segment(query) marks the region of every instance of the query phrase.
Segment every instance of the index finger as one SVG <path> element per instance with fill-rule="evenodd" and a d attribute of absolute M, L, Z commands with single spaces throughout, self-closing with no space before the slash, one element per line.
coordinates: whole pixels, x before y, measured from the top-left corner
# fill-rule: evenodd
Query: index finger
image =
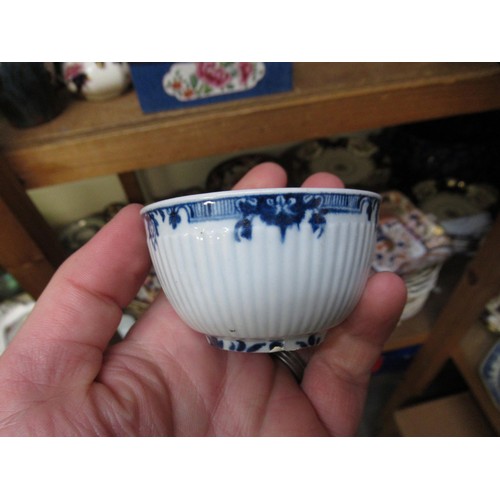
<path fill-rule="evenodd" d="M 151 265 L 147 249 L 142 219 L 139 213 L 141 206 L 133 204 L 125 208 L 83 247 L 67 259 L 58 270 L 38 300 L 34 309 L 4 354 L 3 363 L 13 362 L 17 371 L 24 367 L 23 377 L 50 385 L 69 384 L 76 378 L 81 381 L 92 381 L 100 368 L 102 353 L 114 334 L 122 316 L 122 309 L 131 301 L 143 282 Z"/>

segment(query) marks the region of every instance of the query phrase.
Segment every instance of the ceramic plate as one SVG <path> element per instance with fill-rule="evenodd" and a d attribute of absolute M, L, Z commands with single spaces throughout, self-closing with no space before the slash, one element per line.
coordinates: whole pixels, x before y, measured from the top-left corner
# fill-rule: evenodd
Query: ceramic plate
<path fill-rule="evenodd" d="M 71 251 L 75 251 L 85 244 L 87 242 L 104 226 L 106 221 L 101 217 L 88 217 L 80 220 L 65 227 L 61 233 L 60 237 L 64 245 Z"/>
<path fill-rule="evenodd" d="M 500 339 L 494 345 L 482 362 L 480 368 L 480 376 L 487 390 L 491 397 L 493 402 L 498 409 L 500 409 Z"/>
<path fill-rule="evenodd" d="M 489 331 L 493 333 L 500 334 L 500 294 L 491 299 L 486 305 L 485 309 L 482 315 L 482 319 Z"/>
<path fill-rule="evenodd" d="M 431 213 L 436 216 L 438 220 L 444 220 L 475 215 L 480 212 L 480 211 L 473 202 L 460 194 L 454 193 L 442 192 L 425 200 L 420 204 L 420 208 L 427 213 Z"/>

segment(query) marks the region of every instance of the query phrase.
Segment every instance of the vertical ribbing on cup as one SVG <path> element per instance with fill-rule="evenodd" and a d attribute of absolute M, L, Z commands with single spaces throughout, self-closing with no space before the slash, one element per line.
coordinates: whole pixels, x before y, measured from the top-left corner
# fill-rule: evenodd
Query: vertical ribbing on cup
<path fill-rule="evenodd" d="M 287 229 L 286 244 L 281 241 L 281 235 L 268 233 L 269 237 L 280 237 L 279 251 L 274 254 L 274 260 L 267 265 L 272 267 L 267 271 L 270 277 L 266 292 L 268 298 L 268 304 L 267 314 L 270 316 L 268 338 L 287 338 L 302 333 L 299 326 L 303 310 L 308 307 L 307 302 L 309 295 L 305 289 L 308 285 L 304 282 L 304 277 L 309 275 L 311 264 L 309 259 L 313 256 L 309 253 L 306 258 L 302 258 L 303 254 L 302 243 L 306 244 L 306 240 L 310 238 L 309 234 L 303 233 L 311 229 L 308 227 L 292 227 Z M 276 246 L 276 241 L 270 241 L 270 245 Z"/>
<path fill-rule="evenodd" d="M 268 298 L 269 291 L 272 278 L 269 274 L 268 270 L 265 266 L 267 250 L 269 245 L 267 240 L 268 236 L 267 231 L 257 226 L 253 231 L 253 238 L 251 242 L 242 242 L 245 246 L 245 251 L 248 252 L 248 259 L 251 270 L 251 275 L 250 277 L 251 285 L 250 289 L 255 293 L 248 306 L 252 308 L 251 313 L 254 319 L 256 332 L 261 332 L 263 338 L 270 338 L 271 333 L 269 330 L 269 316 L 266 312 L 269 303 Z"/>
<path fill-rule="evenodd" d="M 326 229 L 333 234 L 326 236 L 325 254 L 323 257 L 323 262 L 330 263 L 323 270 L 321 286 L 321 294 L 325 297 L 331 297 L 329 301 L 325 301 L 318 315 L 318 319 L 313 328 L 317 331 L 329 327 L 333 322 L 332 318 L 336 317 L 341 306 L 339 305 L 340 299 L 339 295 L 335 292 L 335 288 L 340 289 L 339 284 L 345 280 L 345 275 L 347 271 L 346 261 L 347 257 L 347 251 L 340 255 L 336 255 L 334 259 L 327 258 L 326 252 L 334 252 L 334 242 L 344 238 L 349 238 L 348 227 L 344 224 L 337 224 Z"/>
<path fill-rule="evenodd" d="M 365 229 L 365 233 L 363 239 L 364 245 L 363 245 L 360 257 L 361 266 L 359 271 L 360 275 L 358 286 L 357 295 L 360 299 L 364 290 L 370 271 L 371 264 L 372 264 L 375 252 L 375 234 L 371 227 L 366 226 Z M 357 304 L 357 303 L 353 305 L 353 309 Z"/>
<path fill-rule="evenodd" d="M 360 260 L 361 247 L 365 244 L 365 230 L 367 225 L 362 222 L 357 224 L 353 224 L 348 227 L 347 236 L 348 240 L 353 242 L 351 251 L 346 250 L 346 260 L 344 264 L 345 269 L 351 269 L 351 272 L 344 271 L 343 279 L 340 283 L 339 286 L 349 290 L 351 292 L 345 295 L 337 304 L 337 315 L 338 321 L 343 320 L 345 316 L 350 313 L 359 299 L 359 287 L 355 286 L 364 272 L 362 269 L 362 264 Z"/>
<path fill-rule="evenodd" d="M 365 271 L 350 270 L 351 266 L 355 269 L 363 265 L 371 249 L 365 246 L 373 243 L 372 229 L 366 221 L 339 220 L 334 224 L 328 224 L 320 238 L 313 234 L 309 225 L 287 228 L 285 243 L 281 242 L 279 228 L 254 222 L 252 239 L 235 242 L 232 234 L 218 235 L 203 234 L 202 227 L 197 236 L 185 234 L 166 235 L 158 239 L 159 248 L 152 252 L 152 258 L 169 300 L 186 322 L 196 330 L 221 337 L 274 339 L 318 331 L 328 325 L 329 319 L 354 305 L 364 285 L 356 286 L 355 282 L 360 273 L 365 277 Z M 341 297 L 334 290 L 347 290 L 355 286 L 355 298 Z M 329 253 L 342 246 L 346 248 L 331 260 Z M 329 297 L 327 305 L 321 306 L 325 297 Z"/>
<path fill-rule="evenodd" d="M 212 287 L 214 296 L 214 301 L 217 313 L 216 321 L 213 326 L 213 334 L 226 337 L 235 337 L 241 324 L 239 318 L 241 314 L 241 305 L 239 302 L 239 295 L 238 291 L 239 285 L 236 272 L 237 260 L 232 246 L 228 245 L 224 235 L 217 233 L 213 233 L 202 248 L 207 257 L 206 268 L 209 275 L 209 281 Z"/>
<path fill-rule="evenodd" d="M 226 285 L 227 279 L 227 262 L 224 261 L 223 254 L 219 245 L 214 245 L 212 240 L 209 239 L 201 245 L 197 245 L 197 256 L 193 256 L 193 262 L 201 262 L 203 266 L 199 269 L 200 275 L 200 286 L 204 291 L 204 298 L 203 309 L 210 320 L 209 328 L 203 331 L 207 333 L 218 336 L 228 336 L 229 330 L 233 328 L 233 322 L 232 317 L 234 308 L 232 299 L 228 294 Z M 214 238 L 217 236 L 213 235 L 209 238 Z"/>
<path fill-rule="evenodd" d="M 286 295 L 286 319 L 283 323 L 282 328 L 283 335 L 295 335 L 303 333 L 300 328 L 300 324 L 302 317 L 303 306 L 308 307 L 308 301 L 310 298 L 310 293 L 308 292 L 309 284 L 304 281 L 304 276 L 310 277 L 310 272 L 311 260 L 314 255 L 310 252 L 305 252 L 304 249 L 306 242 L 310 237 L 310 227 L 306 226 L 302 226 L 299 231 L 293 235 L 296 242 L 290 250 L 288 255 L 284 262 L 289 280 L 285 291 Z"/>
<path fill-rule="evenodd" d="M 298 252 L 298 245 L 293 245 L 289 248 L 287 253 L 285 246 L 281 243 L 280 252 L 277 258 L 276 265 L 278 269 L 275 273 L 281 277 L 279 289 L 277 294 L 279 313 L 276 318 L 275 332 L 274 333 L 276 337 L 288 337 L 293 331 L 291 324 L 294 320 L 296 313 L 296 308 L 293 307 L 298 291 L 296 286 L 294 286 L 294 277 L 297 273 L 296 267 Z M 297 237 L 296 228 L 290 228 L 286 237 L 291 239 Z"/>
<path fill-rule="evenodd" d="M 273 263 L 267 250 L 273 245 L 268 245 L 269 228 L 263 228 L 257 223 L 253 229 L 252 239 L 239 242 L 236 247 L 236 252 L 238 256 L 238 271 L 239 300 L 237 307 L 241 311 L 242 329 L 246 338 L 258 338 L 262 339 L 271 338 L 273 326 L 270 313 L 270 300 L 271 284 L 273 280 L 272 271 Z"/>
<path fill-rule="evenodd" d="M 325 297 L 330 296 L 330 300 L 325 302 L 318 317 L 318 322 L 315 327 L 319 330 L 333 325 L 333 319 L 336 325 L 350 312 L 359 299 L 360 293 L 364 287 L 364 278 L 358 287 L 354 286 L 365 274 L 357 264 L 366 261 L 365 254 L 370 251 L 371 241 L 370 235 L 372 228 L 364 222 L 358 224 L 340 224 L 329 229 L 334 229 L 333 241 L 343 240 L 350 243 L 350 247 L 345 245 L 346 250 L 341 255 L 337 255 L 331 273 L 325 268 L 324 281 L 321 287 L 321 292 Z M 349 293 L 339 294 L 335 293 L 335 289 L 340 290 L 349 290 Z M 353 268 L 357 271 L 352 272 Z M 333 288 L 333 292 L 329 288 Z"/>
<path fill-rule="evenodd" d="M 263 324 L 265 331 L 267 337 L 277 338 L 274 336 L 278 335 L 277 327 L 278 323 L 278 318 L 283 312 L 279 306 L 279 298 L 281 298 L 283 282 L 276 278 L 278 266 L 281 267 L 282 263 L 276 257 L 276 248 L 274 244 L 268 244 L 265 242 L 271 235 L 269 230 L 263 230 L 261 238 L 264 239 L 264 251 L 265 249 L 264 261 L 266 264 L 264 292 L 260 299 L 261 305 L 261 309 L 265 315 Z M 278 233 L 278 228 L 275 228 L 275 233 Z"/>
<path fill-rule="evenodd" d="M 354 305 L 359 300 L 359 289 L 356 285 L 360 278 L 360 256 L 363 248 L 366 244 L 366 239 L 365 230 L 368 226 L 364 223 L 352 223 L 347 226 L 345 235 L 346 241 L 350 242 L 350 249 L 346 244 L 345 260 L 343 265 L 344 269 L 339 285 L 341 289 L 349 290 L 349 293 L 340 298 L 336 306 L 335 315 L 339 320 L 343 320 L 346 315 L 350 313 Z"/>
<path fill-rule="evenodd" d="M 200 287 L 193 266 L 195 261 L 194 248 L 189 237 L 175 236 L 176 237 L 164 238 L 164 252 L 165 259 L 168 263 L 169 275 L 169 286 L 176 289 L 171 291 L 173 297 L 178 296 L 178 300 L 174 306 L 184 321 L 196 330 L 201 331 L 205 320 L 206 313 L 203 306 L 206 300 L 203 296 L 206 292 L 203 287 Z"/>
<path fill-rule="evenodd" d="M 342 229 L 345 224 L 337 224 L 326 229 L 328 231 L 333 230 L 331 235 L 324 235 L 325 239 L 321 261 L 323 264 L 321 277 L 318 288 L 318 293 L 320 297 L 328 297 L 332 295 L 332 284 L 338 279 L 340 273 L 345 272 L 345 252 L 341 259 L 330 259 L 327 254 L 333 251 L 335 241 L 342 236 Z M 326 328 L 333 322 L 330 319 L 334 313 L 325 300 L 318 300 L 315 313 L 316 323 L 313 322 L 312 330 L 317 332 Z"/>
<path fill-rule="evenodd" d="M 356 274 L 353 273 L 353 263 L 357 262 L 358 245 L 361 243 L 358 239 L 359 235 L 357 230 L 358 224 L 351 223 L 351 224 L 341 225 L 344 229 L 343 236 L 346 242 L 350 242 L 350 245 L 345 247 L 344 256 L 340 278 L 334 285 L 340 290 L 349 290 L 349 294 L 345 294 L 337 297 L 334 309 L 334 314 L 337 321 L 345 315 L 345 312 L 348 308 L 351 301 L 352 287 L 351 289 L 352 283 L 356 278 Z"/>
<path fill-rule="evenodd" d="M 300 240 L 306 246 L 307 240 L 314 239 L 307 244 L 308 250 L 306 254 L 301 253 L 300 259 L 298 254 L 294 259 L 295 263 L 298 267 L 298 274 L 302 281 L 302 290 L 300 290 L 299 301 L 304 306 L 300 315 L 294 313 L 297 322 L 293 329 L 307 333 L 312 333 L 312 327 L 313 319 L 317 306 L 317 299 L 319 291 L 318 284 L 321 280 L 322 268 L 322 250 L 326 242 L 316 237 L 306 233 L 307 226 L 301 235 Z"/>

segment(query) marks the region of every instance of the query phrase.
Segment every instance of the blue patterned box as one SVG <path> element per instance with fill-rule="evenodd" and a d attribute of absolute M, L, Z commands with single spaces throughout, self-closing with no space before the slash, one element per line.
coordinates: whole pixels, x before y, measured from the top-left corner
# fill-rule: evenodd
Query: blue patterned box
<path fill-rule="evenodd" d="M 292 71 L 293 63 L 261 63 L 257 62 L 247 63 L 158 63 L 154 63 L 130 63 L 133 82 L 143 112 L 148 113 L 196 106 L 213 103 L 288 91 L 292 89 L 293 78 Z"/>

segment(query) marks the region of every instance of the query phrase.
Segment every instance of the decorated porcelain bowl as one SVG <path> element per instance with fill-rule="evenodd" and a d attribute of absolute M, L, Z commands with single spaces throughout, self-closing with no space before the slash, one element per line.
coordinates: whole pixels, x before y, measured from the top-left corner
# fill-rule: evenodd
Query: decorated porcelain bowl
<path fill-rule="evenodd" d="M 313 346 L 321 343 L 329 328 L 343 321 L 357 304 L 365 286 L 373 256 L 380 198 L 377 194 L 361 190 L 308 188 L 283 188 L 218 192 L 173 198 L 146 206 L 142 210 L 147 233 L 147 242 L 154 267 L 166 296 L 181 318 L 193 329 L 206 335 L 210 344 L 225 350 L 265 353 Z"/>

